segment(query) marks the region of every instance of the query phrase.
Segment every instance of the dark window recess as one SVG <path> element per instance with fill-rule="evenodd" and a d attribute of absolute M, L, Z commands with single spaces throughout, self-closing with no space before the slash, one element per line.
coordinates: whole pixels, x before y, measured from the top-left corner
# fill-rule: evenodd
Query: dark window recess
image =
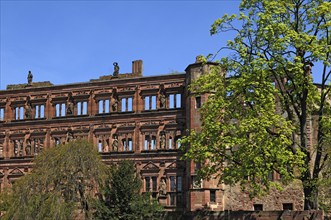
<path fill-rule="evenodd" d="M 210 202 L 211 202 L 215 203 L 216 201 L 216 190 L 210 190 Z"/>
<path fill-rule="evenodd" d="M 254 204 L 254 211 L 263 211 L 263 204 Z"/>
<path fill-rule="evenodd" d="M 201 98 L 202 97 L 199 96 L 195 97 L 196 101 L 196 109 L 202 108 L 201 107 Z"/>
<path fill-rule="evenodd" d="M 150 177 L 145 177 L 145 191 L 148 192 L 151 190 L 150 185 Z"/>
<path fill-rule="evenodd" d="M 293 210 L 293 203 L 283 203 L 283 210 Z"/>

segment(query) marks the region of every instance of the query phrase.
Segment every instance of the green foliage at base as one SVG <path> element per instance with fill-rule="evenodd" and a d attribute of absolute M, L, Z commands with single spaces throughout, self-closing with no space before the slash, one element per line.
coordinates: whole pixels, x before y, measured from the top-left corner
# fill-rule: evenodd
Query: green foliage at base
<path fill-rule="evenodd" d="M 95 203 L 96 214 L 95 212 L 95 219 L 112 219 L 116 220 L 123 219 L 129 220 L 134 219 L 157 219 L 158 212 L 162 209 L 160 205 L 147 194 L 141 194 L 140 191 L 142 184 L 141 180 L 136 173 L 133 162 L 129 161 L 122 161 L 117 165 L 111 165 L 109 177 L 105 186 L 101 192 L 99 200 Z"/>
<path fill-rule="evenodd" d="M 74 218 L 74 213 L 78 210 L 82 212 L 86 219 L 91 218 L 92 214 L 91 203 L 98 188 L 102 185 L 105 174 L 106 166 L 102 163 L 101 159 L 93 145 L 85 141 L 73 141 L 65 145 L 45 150 L 35 158 L 35 164 L 32 172 L 17 180 L 13 185 L 12 192 L 7 195 L 7 200 L 2 204 L 7 204 L 4 208 L 6 213 L 3 219 L 15 219 L 36 220 L 55 219 L 62 220 Z"/>

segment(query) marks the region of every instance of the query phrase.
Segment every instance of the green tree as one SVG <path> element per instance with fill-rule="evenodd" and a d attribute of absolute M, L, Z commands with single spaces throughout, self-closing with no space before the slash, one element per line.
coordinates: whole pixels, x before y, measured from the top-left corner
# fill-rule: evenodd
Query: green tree
<path fill-rule="evenodd" d="M 95 207 L 96 207 L 95 218 L 98 219 L 123 219 L 127 220 L 136 219 L 156 219 L 161 207 L 155 200 L 151 199 L 149 193 L 145 194 L 140 193 L 142 182 L 139 176 L 136 172 L 132 161 L 123 160 L 118 163 L 120 164 L 111 166 L 109 172 L 110 172 L 108 181 L 100 195 L 100 200 L 96 202 Z"/>
<path fill-rule="evenodd" d="M 232 31 L 236 32 L 236 38 L 227 42 L 227 46 L 223 48 L 231 50 L 231 56 L 220 59 L 220 65 L 208 74 L 202 76 L 190 86 L 193 92 L 211 94 L 201 110 L 202 124 L 201 132 L 193 131 L 182 141 L 188 146 L 186 156 L 198 162 L 206 163 L 200 174 L 205 177 L 218 173 L 221 181 L 227 184 L 240 183 L 243 187 L 248 186 L 253 196 L 272 187 L 280 185 L 267 178 L 273 170 L 281 174 L 283 183 L 296 178 L 301 180 L 304 193 L 304 209 L 317 209 L 321 174 L 330 156 L 325 150 L 330 147 L 330 129 L 331 123 L 329 94 L 330 90 L 329 81 L 331 73 L 330 67 L 331 37 L 331 1 L 310 0 L 242 0 L 239 15 L 226 15 L 215 21 L 211 28 L 211 34 Z M 311 71 L 314 63 L 321 66 L 320 72 L 313 72 L 322 80 L 318 85 L 314 84 Z M 316 143 L 311 147 L 310 131 L 317 139 Z M 314 131 L 306 129 L 312 120 L 314 125 Z M 222 70 L 227 72 L 228 79 Z M 243 24 L 239 28 L 235 25 Z"/>
<path fill-rule="evenodd" d="M 10 198 L 3 204 L 10 204 L 3 219 L 63 219 L 72 219 L 77 215 L 84 216 L 85 219 L 91 219 L 93 210 L 91 206 L 95 194 L 104 181 L 106 166 L 101 159 L 93 145 L 85 141 L 76 140 L 78 141 L 72 141 L 67 144 L 45 150 L 34 159 L 35 164 L 32 172 L 21 178 L 14 183 Z"/>

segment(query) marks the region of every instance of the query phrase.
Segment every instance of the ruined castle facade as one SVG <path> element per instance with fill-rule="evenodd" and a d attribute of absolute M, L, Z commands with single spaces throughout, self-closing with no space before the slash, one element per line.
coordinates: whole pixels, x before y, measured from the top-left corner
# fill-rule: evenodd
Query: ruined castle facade
<path fill-rule="evenodd" d="M 282 192 L 276 192 L 264 197 L 251 200 L 247 194 L 242 192 L 237 188 L 218 184 L 218 179 L 197 181 L 197 172 L 199 165 L 192 162 L 181 160 L 182 153 L 179 140 L 183 137 L 188 129 L 199 129 L 200 123 L 199 109 L 207 97 L 190 94 L 187 88 L 190 82 L 202 74 L 208 74 L 210 67 L 218 64 L 212 63 L 203 64 L 199 62 L 188 65 L 185 73 L 144 77 L 142 75 L 142 60 L 132 61 L 132 73 L 119 74 L 118 64 L 114 65 L 114 74 L 87 82 L 61 85 L 54 85 L 49 82 L 32 82 L 32 73 L 29 73 L 27 84 L 9 85 L 6 90 L 0 91 L 0 190 L 11 186 L 15 180 L 31 171 L 33 157 L 43 150 L 60 144 L 64 144 L 73 139 L 85 138 L 92 142 L 100 153 L 104 162 L 108 164 L 124 159 L 133 160 L 144 184 L 141 192 L 149 192 L 168 210 L 194 211 L 200 209 L 208 209 L 217 211 L 232 210 L 280 210 L 287 209 L 300 210 L 303 206 L 303 195 L 300 187 L 292 186 L 287 188 Z M 275 173 L 272 177 L 276 182 L 278 177 Z"/>

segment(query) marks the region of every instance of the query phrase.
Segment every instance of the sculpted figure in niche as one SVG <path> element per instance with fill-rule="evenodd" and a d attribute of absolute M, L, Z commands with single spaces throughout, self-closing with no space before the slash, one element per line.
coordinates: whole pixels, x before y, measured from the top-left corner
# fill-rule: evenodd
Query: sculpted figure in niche
<path fill-rule="evenodd" d="M 20 143 L 19 154 L 20 157 L 24 156 L 23 155 L 23 145 L 24 144 Z"/>
<path fill-rule="evenodd" d="M 30 72 L 29 70 L 27 79 L 28 81 L 29 86 L 32 82 L 33 76 L 31 71 Z"/>
<path fill-rule="evenodd" d="M 25 149 L 26 155 L 31 155 L 31 140 L 29 139 L 28 138 Z"/>
<path fill-rule="evenodd" d="M 164 178 L 162 178 L 159 189 L 159 194 L 162 195 L 166 195 L 167 194 L 166 187 L 166 183 Z"/>
<path fill-rule="evenodd" d="M 163 91 L 160 95 L 160 108 L 165 108 L 166 106 L 166 97 Z"/>
<path fill-rule="evenodd" d="M 39 145 L 36 138 L 35 140 L 34 138 L 34 155 L 38 155 L 39 151 Z"/>
<path fill-rule="evenodd" d="M 118 151 L 118 136 L 115 134 L 114 133 L 112 146 L 113 150 L 114 151 Z"/>
<path fill-rule="evenodd" d="M 66 135 L 66 141 L 67 143 L 73 140 L 74 138 L 73 133 L 70 131 L 68 131 Z"/>
<path fill-rule="evenodd" d="M 14 140 L 14 156 L 17 157 L 19 152 L 19 141 L 18 140 Z"/>
<path fill-rule="evenodd" d="M 4 145 L 0 144 L 0 157 L 1 157 L 5 156 L 3 154 L 3 146 Z"/>
<path fill-rule="evenodd" d="M 160 87 L 160 99 L 159 97 L 160 101 L 160 108 L 166 108 L 166 97 L 164 89 L 164 85 L 162 84 Z"/>
<path fill-rule="evenodd" d="M 114 103 L 112 105 L 112 110 L 113 112 L 117 112 L 118 110 L 118 100 L 116 99 L 114 99 Z"/>
<path fill-rule="evenodd" d="M 118 110 L 118 101 L 119 103 L 118 97 L 116 91 L 117 90 L 115 90 L 112 97 L 112 100 L 111 100 L 113 104 L 112 105 L 112 110 L 113 112 L 117 112 Z"/>
<path fill-rule="evenodd" d="M 118 77 L 120 67 L 119 69 L 119 66 L 117 62 L 115 62 L 113 63 L 114 69 L 113 76 L 116 77 Z"/>
<path fill-rule="evenodd" d="M 160 149 L 165 149 L 166 145 L 166 140 L 165 133 L 163 132 L 161 132 L 160 141 Z"/>
<path fill-rule="evenodd" d="M 67 101 L 67 103 L 66 114 L 69 115 L 73 115 L 74 111 L 74 105 L 71 94 L 70 93 Z"/>
<path fill-rule="evenodd" d="M 24 107 L 25 117 L 27 119 L 32 119 L 32 108 L 30 100 L 30 97 L 28 96 Z"/>

